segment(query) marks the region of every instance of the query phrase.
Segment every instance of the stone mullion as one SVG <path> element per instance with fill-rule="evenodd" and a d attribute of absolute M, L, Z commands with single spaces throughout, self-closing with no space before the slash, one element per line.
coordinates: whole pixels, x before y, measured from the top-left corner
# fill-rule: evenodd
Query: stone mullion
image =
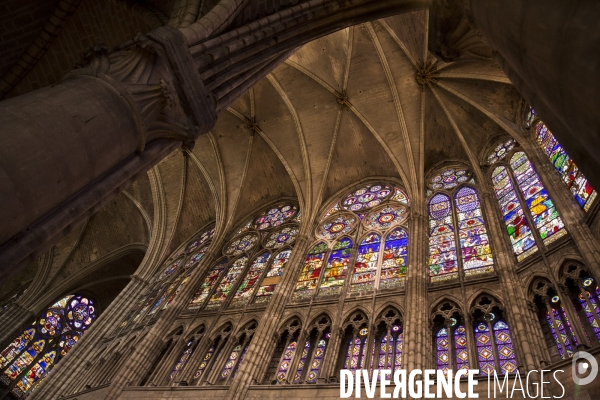
<path fill-rule="evenodd" d="M 506 316 L 511 320 L 510 328 L 513 345 L 518 352 L 518 360 L 522 360 L 528 371 L 539 369 L 534 356 L 535 347 L 535 335 L 529 328 L 529 318 L 525 315 L 527 308 L 527 302 L 522 283 L 516 271 L 516 259 L 507 234 L 506 227 L 501 224 L 503 220 L 497 199 L 492 200 L 492 194 L 491 179 L 487 179 L 480 183 L 481 187 L 479 195 L 482 206 L 482 213 L 488 229 L 488 236 L 493 253 L 495 268 L 505 295 L 503 299 L 506 310 L 510 310 L 510 315 Z M 510 179 L 511 172 L 507 171 Z M 503 239 L 500 235 L 505 235 Z M 526 215 L 529 213 L 524 210 Z"/>
<path fill-rule="evenodd" d="M 196 347 L 187 361 L 179 376 L 179 381 L 186 381 L 189 385 L 193 379 L 193 376 L 197 370 L 204 357 L 212 345 L 212 341 L 207 337 L 209 336 L 205 334 L 202 339 L 201 338 Z"/>
<path fill-rule="evenodd" d="M 544 152 L 531 138 L 528 142 L 527 150 L 530 155 L 530 160 L 539 176 L 541 181 L 546 188 L 555 206 L 560 211 L 560 216 L 585 262 L 590 269 L 594 271 L 594 275 L 600 277 L 600 244 L 597 239 L 592 233 L 589 227 L 585 222 L 585 213 L 581 208 L 574 198 L 572 194 L 557 172 Z"/>
<path fill-rule="evenodd" d="M 158 361 L 163 365 L 159 365 L 154 374 L 150 377 L 149 382 L 153 383 L 157 386 L 166 386 L 172 382 L 168 380 L 168 376 L 177 361 L 178 361 L 187 345 L 187 341 L 182 336 L 174 345 L 172 349 L 162 360 Z"/>
<path fill-rule="evenodd" d="M 476 340 L 474 332 L 474 328 L 475 322 L 471 315 L 468 315 L 465 319 L 465 326 L 467 342 L 467 347 L 469 359 L 468 366 L 473 369 L 478 368 L 478 353 L 476 347 Z"/>
<path fill-rule="evenodd" d="M 79 379 L 79 375 L 70 373 L 74 370 L 78 370 L 83 367 L 88 360 L 95 354 L 97 344 L 113 329 L 112 322 L 119 319 L 117 318 L 125 307 L 144 289 L 146 282 L 138 278 L 134 275 L 128 284 L 106 310 L 80 339 L 75 347 L 61 359 L 61 362 L 56 365 L 49 374 L 49 378 L 42 381 L 31 395 L 31 399 L 43 399 L 56 397 L 60 394 L 67 392 Z"/>
<path fill-rule="evenodd" d="M 344 330 L 340 327 L 334 330 L 332 323 L 331 336 L 327 344 L 326 352 L 317 378 L 327 379 L 328 377 L 335 376 L 333 373 L 336 365 L 340 350 L 341 343 L 344 337 Z M 313 353 L 312 357 L 314 357 L 314 349 Z"/>
<path fill-rule="evenodd" d="M 213 241 L 209 250 L 200 261 L 193 275 L 167 309 L 163 311 L 156 322 L 139 342 L 132 354 L 121 367 L 117 376 L 111 383 L 111 388 L 105 399 L 116 399 L 127 384 L 138 384 L 146 371 L 160 353 L 162 346 L 162 338 L 164 338 L 171 327 L 173 322 L 177 317 L 185 308 L 194 294 L 202 278 L 205 274 L 207 268 L 214 262 L 217 255 L 213 249 L 219 248 L 220 243 L 217 241 Z"/>
<path fill-rule="evenodd" d="M 582 286 L 581 281 L 579 284 L 579 290 L 591 312 L 596 323 L 600 326 L 600 313 L 599 313 L 597 308 L 595 307 L 594 306 L 590 300 L 591 296 L 589 292 Z M 593 336 L 595 337 L 595 334 L 592 329 Z M 589 320 L 585 322 L 589 324 Z M 595 303 L 598 304 L 598 302 Z M 587 315 L 586 318 L 587 320 Z M 592 339 L 591 337 L 590 340 Z"/>
<path fill-rule="evenodd" d="M 227 339 L 222 341 L 220 345 L 216 348 L 211 359 L 210 369 L 205 369 L 204 376 L 200 378 L 197 384 L 204 383 L 208 382 L 209 384 L 213 384 L 219 372 L 221 372 L 222 368 L 228 360 L 232 350 L 234 349 L 237 344 L 238 339 L 232 336 Z"/>
<path fill-rule="evenodd" d="M 577 339 L 578 344 L 576 348 L 583 346 L 589 348 L 591 347 L 590 338 L 589 338 L 580 322 L 580 318 L 576 312 L 575 306 L 570 299 L 570 291 L 564 286 L 559 284 L 562 294 L 565 296 L 560 296 L 560 304 L 571 324 L 567 324 L 567 321 L 563 321 L 566 332 L 571 332 Z M 561 319 L 564 318 L 564 314 L 559 312 Z"/>
<path fill-rule="evenodd" d="M 236 377 L 232 380 L 228 396 L 233 399 L 243 398 L 252 380 L 264 374 L 264 370 L 268 365 L 268 356 L 273 348 L 272 332 L 276 331 L 288 300 L 293 292 L 297 278 L 303 266 L 304 256 L 308 250 L 309 241 L 305 234 L 300 234 L 297 239 L 291 255 L 280 281 L 277 286 L 256 329 L 245 356 L 245 361 L 238 371 Z"/>
<path fill-rule="evenodd" d="M 547 344 L 543 333 L 541 324 L 539 320 L 539 314 L 536 306 L 532 301 L 527 301 L 527 308 L 526 313 L 529 314 L 525 317 L 532 321 L 538 321 L 534 324 L 527 324 L 526 326 L 531 328 L 533 343 L 533 349 L 537 356 L 538 365 L 542 367 L 546 366 L 542 363 L 545 361 L 548 365 L 550 363 L 551 357 L 547 348 Z M 511 329 L 511 339 L 514 334 Z M 514 339 L 513 344 L 514 346 Z"/>
<path fill-rule="evenodd" d="M 290 365 L 286 379 L 287 382 L 293 384 L 295 379 L 295 377 L 300 360 L 304 351 L 305 343 L 307 339 L 307 335 L 309 335 L 304 331 L 300 330 L 297 340 L 296 350 L 293 357 L 292 361 Z M 290 372 L 291 374 L 291 380 L 290 377 Z"/>
<path fill-rule="evenodd" d="M 544 297 L 544 302 L 552 323 L 552 328 L 555 332 L 558 339 L 559 344 L 563 351 L 563 359 L 569 358 L 566 346 L 562 338 L 558 323 L 556 321 L 550 301 L 548 297 Z M 561 323 L 563 324 L 566 336 L 569 338 L 569 334 L 568 325 L 567 327 L 561 319 Z M 559 311 L 559 315 L 561 314 Z M 572 338 L 571 339 L 572 342 Z"/>

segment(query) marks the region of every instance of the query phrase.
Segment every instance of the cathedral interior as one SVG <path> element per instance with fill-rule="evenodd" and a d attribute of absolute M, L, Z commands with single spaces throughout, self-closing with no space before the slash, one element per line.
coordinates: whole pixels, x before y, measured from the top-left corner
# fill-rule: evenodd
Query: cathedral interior
<path fill-rule="evenodd" d="M 340 370 L 477 370 L 479 398 L 486 398 L 489 374 L 507 375 L 511 389 L 521 375 L 529 391 L 546 381 L 543 395 L 588 400 L 598 398 L 600 379 L 580 386 L 570 372 L 574 356 L 583 351 L 600 361 L 600 216 L 600 151 L 600 52 L 600 6 L 597 1 L 439 0 L 7 0 L 0 8 L 0 399 L 288 399 L 340 398 Z M 519 390 L 502 398 L 534 398 Z M 541 371 L 559 372 L 560 386 Z"/>

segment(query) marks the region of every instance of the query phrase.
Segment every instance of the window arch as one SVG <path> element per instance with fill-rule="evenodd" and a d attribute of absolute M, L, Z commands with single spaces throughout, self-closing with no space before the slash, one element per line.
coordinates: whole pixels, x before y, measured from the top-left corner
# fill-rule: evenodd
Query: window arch
<path fill-rule="evenodd" d="M 275 366 L 274 377 L 275 382 L 281 384 L 289 382 L 294 361 L 297 356 L 299 346 L 301 322 L 297 318 L 293 318 L 285 324 L 279 333 L 279 344 L 273 357 L 276 362 Z"/>
<path fill-rule="evenodd" d="M 504 311 L 500 304 L 494 299 L 484 295 L 477 299 L 471 312 L 474 323 L 474 336 L 476 348 L 477 358 L 480 375 L 491 375 L 495 370 L 498 375 L 507 373 L 511 374 L 517 372 L 517 365 L 516 354 L 509 326 L 504 316 Z"/>
<path fill-rule="evenodd" d="M 569 262 L 562 268 L 561 275 L 561 281 L 578 317 L 578 322 L 582 326 L 585 337 L 591 346 L 599 345 L 600 341 L 600 287 L 596 281 L 585 267 L 579 263 L 575 262 Z"/>
<path fill-rule="evenodd" d="M 228 266 L 228 258 L 224 258 L 215 265 L 205 278 L 188 306 L 188 310 L 192 311 L 197 309 L 216 310 L 229 303 L 232 308 L 238 308 L 253 303 L 264 303 L 268 302 L 278 283 L 291 254 L 294 243 L 299 232 L 299 211 L 297 206 L 288 202 L 284 202 L 269 208 L 253 218 L 236 231 L 232 238 L 222 249 L 223 254 L 234 259 Z"/>
<path fill-rule="evenodd" d="M 204 351 L 204 355 L 192 378 L 192 384 L 197 384 L 206 379 L 208 374 L 208 371 L 213 368 L 215 362 L 219 357 L 219 356 L 226 345 L 229 337 L 232 331 L 232 328 L 230 324 L 226 324 L 226 325 L 217 330 L 213 337 L 208 342 Z"/>
<path fill-rule="evenodd" d="M 469 369 L 469 358 L 467 332 L 464 319 L 462 313 L 457 305 L 452 302 L 448 301 L 439 304 L 432 315 L 433 325 L 433 332 L 434 354 L 437 366 L 437 369 L 444 371 L 445 376 L 450 371 L 456 371 L 462 369 Z"/>
<path fill-rule="evenodd" d="M 403 190 L 390 184 L 382 183 L 369 183 L 352 190 L 325 211 L 315 233 L 321 241 L 316 244 L 307 252 L 302 270 L 298 278 L 293 297 L 295 302 L 317 297 L 339 296 L 344 289 L 346 278 L 350 274 L 349 293 L 364 293 L 378 289 L 398 289 L 404 285 L 408 264 L 408 232 L 406 228 L 408 216 L 409 199 Z"/>
<path fill-rule="evenodd" d="M 524 152 L 516 147 L 516 143 L 511 142 L 510 151 L 502 152 L 502 157 L 490 158 L 490 164 L 501 163 L 492 170 L 491 177 L 495 193 L 498 200 L 512 246 L 518 261 L 522 261 L 539 250 L 541 244 L 548 245 L 568 233 L 557 210 L 533 166 Z"/>
<path fill-rule="evenodd" d="M 189 338 L 181 353 L 179 357 L 172 368 L 170 373 L 167 379 L 168 382 L 173 382 L 179 375 L 187 363 L 192 354 L 195 350 L 204 333 L 204 326 L 202 326 L 193 336 Z"/>
<path fill-rule="evenodd" d="M 474 187 L 465 185 L 459 186 L 470 179 L 468 171 L 464 169 L 448 168 L 430 179 L 429 187 L 439 192 L 433 192 L 428 204 L 430 233 L 429 238 L 429 258 L 430 278 L 431 282 L 439 282 L 457 279 L 463 275 L 467 277 L 494 272 L 494 261 L 486 226 L 481 208 L 481 204 L 478 192 Z"/>
<path fill-rule="evenodd" d="M 404 344 L 404 335 L 401 315 L 395 308 L 388 308 L 380 314 L 375 323 L 376 332 L 374 336 L 373 351 L 377 358 L 377 364 L 370 366 L 372 370 L 376 365 L 380 370 L 385 369 L 391 370 L 391 376 L 393 376 L 394 371 L 402 369 L 402 359 Z"/>
<path fill-rule="evenodd" d="M 257 326 L 255 322 L 251 322 L 241 331 L 230 353 L 217 378 L 217 382 L 220 384 L 227 384 L 231 378 L 235 376 L 241 364 L 248 349 L 249 345 Z"/>
<path fill-rule="evenodd" d="M 69 295 L 60 299 L 49 307 L 20 335 L 11 342 L 0 354 L 0 384 L 7 386 L 12 394 L 17 398 L 23 398 L 41 382 L 52 368 L 71 350 L 85 332 L 94 322 L 97 316 L 97 309 L 94 301 L 81 295 Z"/>
<path fill-rule="evenodd" d="M 344 325 L 344 337 L 340 351 L 340 358 L 341 364 L 340 368 L 347 369 L 353 372 L 367 367 L 368 356 L 367 351 L 369 340 L 368 318 L 362 312 L 358 311 L 351 315 Z"/>
<path fill-rule="evenodd" d="M 533 127 L 533 131 L 535 135 L 536 141 L 548 157 L 553 166 L 580 206 L 587 212 L 595 201 L 597 194 L 583 174 L 578 168 L 554 136 L 543 122 L 537 118 L 536 111 L 529 107 L 525 121 L 525 124 L 528 128 Z"/>

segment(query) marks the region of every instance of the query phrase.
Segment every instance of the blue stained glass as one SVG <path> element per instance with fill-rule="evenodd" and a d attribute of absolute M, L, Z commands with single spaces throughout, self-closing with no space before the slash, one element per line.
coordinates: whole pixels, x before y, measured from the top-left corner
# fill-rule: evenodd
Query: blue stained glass
<path fill-rule="evenodd" d="M 375 233 L 369 233 L 365 239 L 361 243 L 358 248 L 358 253 L 354 267 L 351 286 L 350 290 L 353 292 L 360 291 L 370 291 L 374 289 L 375 280 L 377 273 L 377 267 L 379 255 L 380 244 L 381 240 L 379 235 Z"/>
<path fill-rule="evenodd" d="M 455 236 L 454 232 L 455 230 L 452 218 L 452 206 L 450 198 L 446 194 L 438 193 L 432 197 L 429 203 L 429 223 L 430 227 L 429 246 L 429 265 L 431 281 L 433 282 L 453 279 L 458 277 L 458 267 Z"/>
<path fill-rule="evenodd" d="M 380 289 L 395 288 L 404 285 L 407 272 L 408 260 L 408 234 L 405 229 L 400 227 L 395 229 L 387 236 L 384 249 L 379 287 Z"/>

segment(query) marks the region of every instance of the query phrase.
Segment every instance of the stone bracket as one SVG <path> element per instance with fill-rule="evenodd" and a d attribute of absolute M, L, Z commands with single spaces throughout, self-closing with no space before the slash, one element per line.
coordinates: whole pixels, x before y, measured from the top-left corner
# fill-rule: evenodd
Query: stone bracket
<path fill-rule="evenodd" d="M 148 38 L 158 43 L 163 49 L 166 57 L 174 74 L 176 88 L 185 112 L 193 118 L 193 122 L 198 128 L 194 133 L 193 139 L 195 139 L 200 135 L 206 133 L 212 129 L 216 123 L 217 117 L 216 108 L 216 104 L 210 93 L 206 89 L 196 68 L 195 63 L 189 51 L 183 34 L 178 30 L 170 26 L 163 26 L 147 34 Z"/>

